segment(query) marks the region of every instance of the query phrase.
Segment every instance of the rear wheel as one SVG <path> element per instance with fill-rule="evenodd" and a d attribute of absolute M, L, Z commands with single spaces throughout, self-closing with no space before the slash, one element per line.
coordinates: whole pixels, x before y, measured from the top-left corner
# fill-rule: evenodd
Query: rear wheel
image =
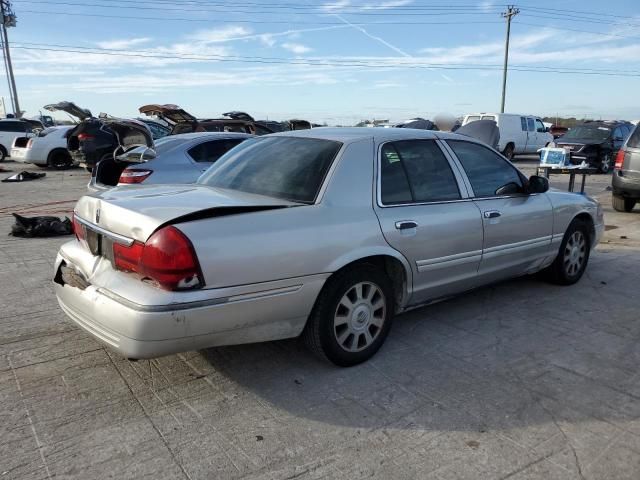
<path fill-rule="evenodd" d="M 514 157 L 514 153 L 515 149 L 513 143 L 508 143 L 503 152 L 503 154 L 507 159 L 511 161 Z"/>
<path fill-rule="evenodd" d="M 3 162 L 6 158 L 7 157 L 7 153 L 6 149 L 2 146 L 0 144 L 0 162 Z"/>
<path fill-rule="evenodd" d="M 571 285 L 579 281 L 583 274 L 587 266 L 590 254 L 590 233 L 587 224 L 583 221 L 578 219 L 574 219 L 567 229 L 563 239 L 557 256 L 553 263 L 546 270 L 547 278 L 553 283 L 561 285 Z"/>
<path fill-rule="evenodd" d="M 626 198 L 613 195 L 612 198 L 612 205 L 614 209 L 619 212 L 631 212 L 636 204 L 637 200 L 633 199 Z"/>
<path fill-rule="evenodd" d="M 52 151 L 49 155 L 48 162 L 49 166 L 55 169 L 64 169 L 69 168 L 72 164 L 72 160 L 68 152 L 62 150 Z"/>
<path fill-rule="evenodd" d="M 391 282 L 385 273 L 372 265 L 361 265 L 338 273 L 329 279 L 319 296 L 305 327 L 303 338 L 307 346 L 314 354 L 339 366 L 347 367 L 366 361 L 375 354 L 384 342 L 391 326 L 395 306 Z"/>
<path fill-rule="evenodd" d="M 599 172 L 603 174 L 605 174 L 609 172 L 611 168 L 611 155 L 609 154 L 605 154 L 601 159 L 601 161 L 598 167 Z"/>

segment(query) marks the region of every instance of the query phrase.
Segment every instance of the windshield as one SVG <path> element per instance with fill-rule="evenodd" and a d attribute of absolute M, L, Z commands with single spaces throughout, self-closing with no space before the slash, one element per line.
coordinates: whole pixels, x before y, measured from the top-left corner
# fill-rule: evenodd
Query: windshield
<path fill-rule="evenodd" d="M 608 139 L 611 131 L 611 129 L 607 127 L 597 126 L 588 126 L 580 125 L 572 128 L 563 136 L 563 140 L 566 139 L 594 140 L 599 141 L 604 141 Z"/>
<path fill-rule="evenodd" d="M 308 138 L 286 137 L 263 137 L 263 138 L 247 140 L 227 153 L 200 178 L 198 183 L 214 187 L 235 190 L 304 203 L 313 203 L 328 171 L 342 144 L 335 141 Z"/>

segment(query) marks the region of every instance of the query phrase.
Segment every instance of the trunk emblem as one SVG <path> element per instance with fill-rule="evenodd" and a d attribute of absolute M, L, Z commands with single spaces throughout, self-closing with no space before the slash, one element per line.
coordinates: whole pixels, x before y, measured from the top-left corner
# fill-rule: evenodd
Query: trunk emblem
<path fill-rule="evenodd" d="M 95 218 L 95 222 L 98 223 L 99 223 L 101 211 L 100 212 L 100 208 L 99 207 L 96 211 Z"/>

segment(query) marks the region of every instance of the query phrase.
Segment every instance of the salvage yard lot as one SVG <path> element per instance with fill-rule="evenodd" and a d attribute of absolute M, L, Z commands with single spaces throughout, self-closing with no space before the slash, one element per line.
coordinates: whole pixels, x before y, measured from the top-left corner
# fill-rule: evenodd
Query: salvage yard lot
<path fill-rule="evenodd" d="M 94 478 L 213 479 L 419 478 L 424 479 L 638 479 L 640 472 L 640 333 L 638 289 L 640 282 L 640 208 L 628 215 L 612 211 L 608 176 L 593 176 L 587 180 L 587 192 L 603 202 L 607 232 L 593 255 L 584 278 L 575 286 L 562 288 L 528 278 L 513 280 L 399 316 L 383 349 L 367 363 L 344 370 L 317 361 L 296 340 L 211 349 L 132 363 L 107 350 L 67 320 L 58 307 L 50 284 L 55 254 L 63 239 L 23 239 L 0 235 L 0 479 Z M 78 169 L 48 172 L 44 180 L 0 186 L 0 232 L 10 232 L 12 211 L 26 215 L 69 215 L 77 198 L 85 192 L 89 174 Z M 527 174 L 534 173 L 534 159 L 515 159 Z M 566 181 L 552 178 L 551 184 L 565 189 Z M 23 166 L 8 161 L 5 166 L 18 172 Z"/>

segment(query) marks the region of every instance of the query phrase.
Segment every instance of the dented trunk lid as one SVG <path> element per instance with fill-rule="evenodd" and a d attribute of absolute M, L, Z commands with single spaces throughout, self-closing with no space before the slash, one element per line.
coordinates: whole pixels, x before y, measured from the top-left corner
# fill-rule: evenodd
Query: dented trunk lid
<path fill-rule="evenodd" d="M 139 241 L 144 243 L 152 233 L 163 225 L 210 217 L 303 205 L 298 203 L 275 198 L 232 190 L 218 189 L 201 185 L 189 185 L 167 185 L 131 187 L 118 187 L 82 197 L 75 206 L 75 214 L 83 220 L 105 231 Z"/>

